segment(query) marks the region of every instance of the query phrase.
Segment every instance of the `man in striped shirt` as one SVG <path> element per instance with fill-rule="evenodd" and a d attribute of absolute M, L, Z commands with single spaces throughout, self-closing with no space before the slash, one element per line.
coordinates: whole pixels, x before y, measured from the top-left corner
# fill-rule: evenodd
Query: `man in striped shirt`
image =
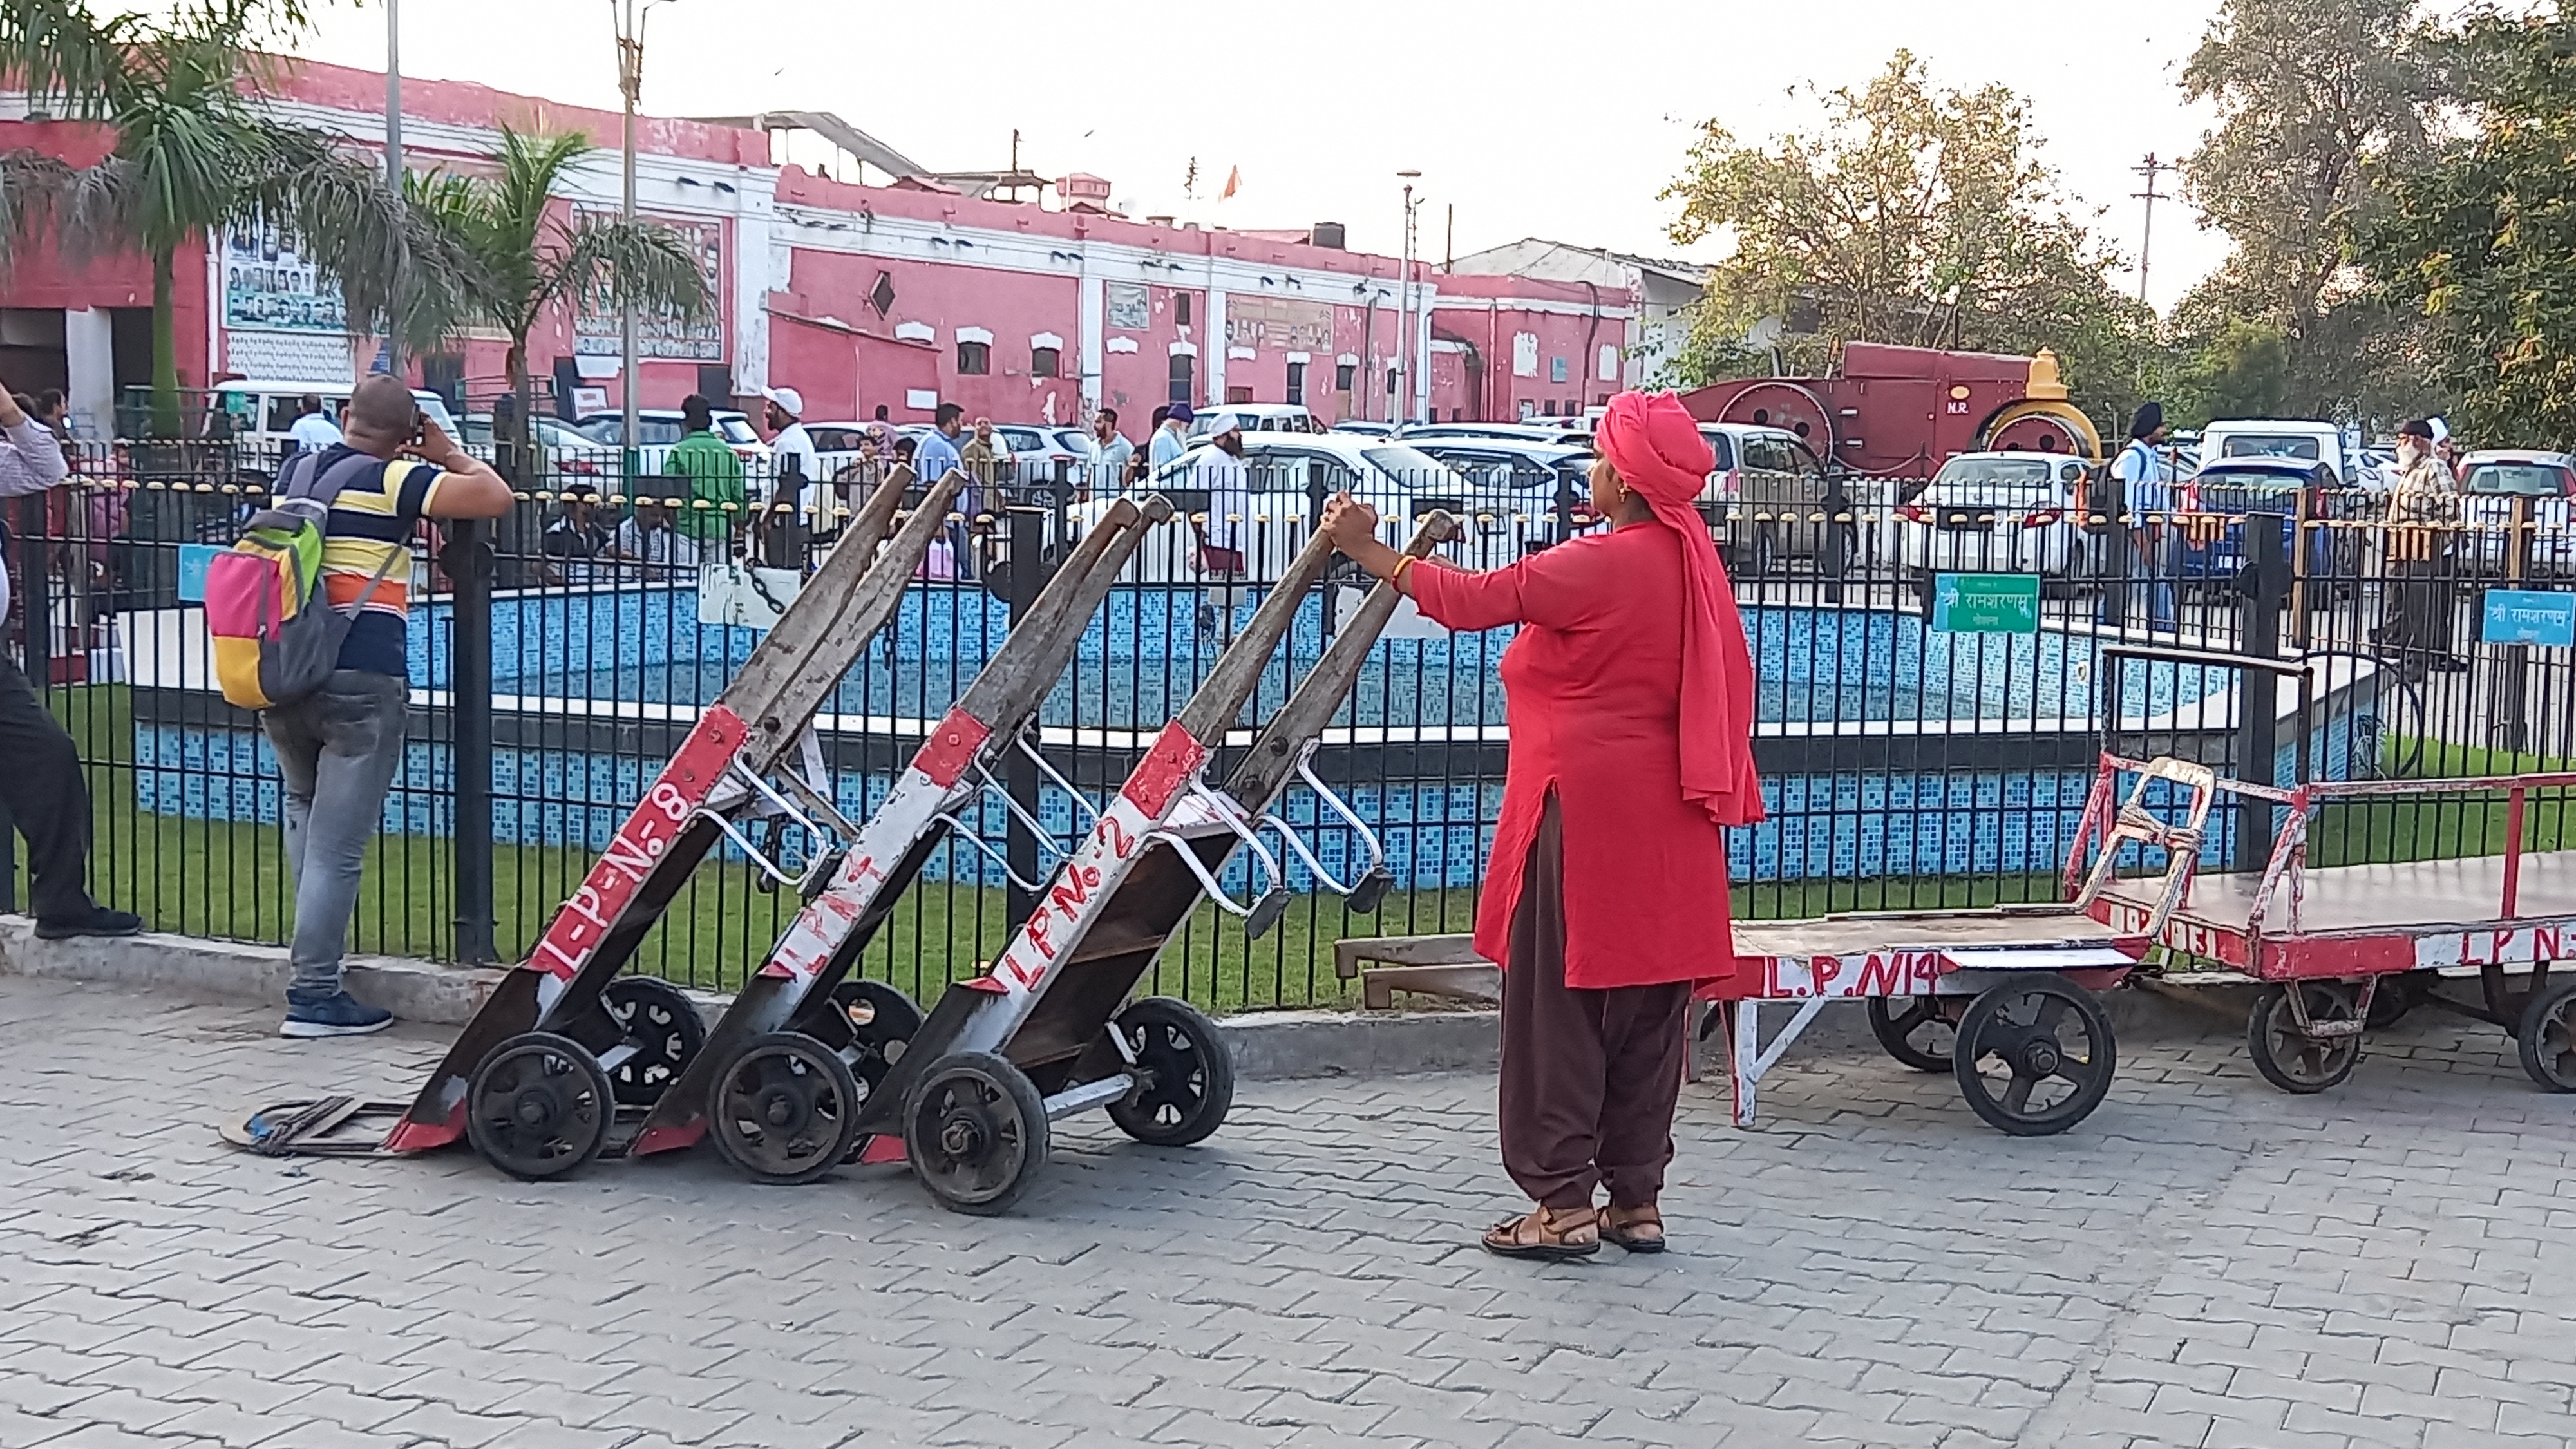
<path fill-rule="evenodd" d="M 86 858 L 90 847 L 91 805 L 75 743 L 41 700 L 21 667 L 4 652 L 0 652 L 0 756 L 9 762 L 0 772 L 0 803 L 29 846 L 30 907 L 39 937 L 129 936 L 142 929 L 139 915 L 98 906 L 86 890 Z M 66 481 L 68 468 L 61 443 L 43 424 L 28 416 L 5 386 L 0 384 L 0 498 L 40 493 Z M 0 565 L 0 620 L 6 620 L 10 580 Z"/>
<path fill-rule="evenodd" d="M 370 1033 L 390 1024 L 390 1013 L 357 1001 L 343 988 L 341 961 L 369 841 L 380 826 L 386 792 L 402 760 L 408 698 L 407 620 L 412 572 L 409 541 L 421 518 L 500 518 L 515 504 L 510 488 L 489 465 L 467 454 L 421 414 L 407 387 L 381 373 L 359 384 L 345 418 L 344 441 L 305 462 L 326 488 L 336 482 L 325 529 L 322 587 L 332 608 L 359 610 L 346 635 L 335 672 L 317 693 L 261 713 L 283 777 L 286 853 L 296 886 L 296 928 L 290 951 L 293 973 L 282 1035 L 319 1037 Z"/>

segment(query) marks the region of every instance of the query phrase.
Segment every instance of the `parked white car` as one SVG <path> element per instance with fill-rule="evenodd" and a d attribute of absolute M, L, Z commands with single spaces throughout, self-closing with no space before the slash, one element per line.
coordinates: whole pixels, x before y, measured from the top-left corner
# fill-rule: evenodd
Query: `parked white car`
<path fill-rule="evenodd" d="M 1948 460 L 1921 494 L 1898 508 L 1900 556 L 1908 572 L 1925 577 L 1940 573 L 2036 573 L 2046 582 L 2069 583 L 2089 572 L 2090 538 L 2079 526 L 2090 466 L 2083 459 L 2063 454 L 1992 452 L 1959 454 Z"/>
<path fill-rule="evenodd" d="M 669 451 L 684 435 L 683 413 L 676 409 L 644 409 L 638 411 L 638 471 L 646 475 L 664 472 Z M 739 411 L 718 410 L 713 415 L 714 430 L 766 487 L 771 449 L 752 427 L 748 417 Z M 622 449 L 623 413 L 609 411 L 585 414 L 575 422 L 580 432 L 612 449 Z"/>
<path fill-rule="evenodd" d="M 1399 434 L 1407 442 L 1441 439 L 1504 439 L 1569 446 L 1592 447 L 1595 432 L 1591 427 L 1554 423 L 1514 423 L 1454 422 L 1450 423 L 1417 423 L 1402 427 Z"/>
<path fill-rule="evenodd" d="M 1444 548 L 1444 556 L 1477 567 L 1508 561 L 1520 552 L 1507 510 L 1483 509 L 1462 475 L 1405 444 L 1346 434 L 1246 434 L 1247 493 L 1238 526 L 1247 577 L 1257 581 L 1278 579 L 1318 523 L 1313 499 L 1345 491 L 1377 508 L 1382 518 L 1381 536 L 1397 547 L 1408 541 L 1416 515 L 1435 507 L 1470 516 L 1470 534 Z M 1132 581 L 1163 583 L 1197 582 L 1203 574 L 1195 515 L 1207 514 L 1215 500 L 1193 486 L 1195 463 L 1214 449 L 1204 444 L 1190 452 L 1160 490 L 1176 504 L 1175 516 L 1144 542 L 1126 576 Z M 1072 506 L 1072 534 L 1077 538 L 1104 515 L 1114 499 L 1097 497 Z M 1490 514 L 1481 527 L 1472 515 L 1480 511 Z"/>
<path fill-rule="evenodd" d="M 620 462 L 618 450 L 601 444 L 558 419 L 541 416 L 533 419 L 533 440 L 542 457 L 545 479 L 531 481 L 531 487 L 555 478 L 579 478 L 598 480 L 614 474 Z M 489 413 L 470 413 L 458 420 L 462 431 L 457 440 L 480 459 L 493 461 L 496 445 L 493 416 Z"/>
<path fill-rule="evenodd" d="M 2529 450 L 2480 450 L 2462 459 L 2463 515 L 2478 571 L 2498 576 L 2507 574 L 2517 497 L 2529 499 L 2527 517 L 2532 529 L 2528 568 L 2529 576 L 2576 576 L 2576 533 L 2571 533 L 2571 498 L 2576 498 L 2576 457 L 2564 452 Z"/>
<path fill-rule="evenodd" d="M 242 467 L 264 477 L 272 475 L 279 462 L 296 448 L 290 433 L 307 397 L 319 397 L 327 414 L 336 421 L 352 393 L 351 385 L 333 386 L 299 382 L 236 379 L 216 385 L 216 404 L 229 419 L 235 455 Z M 414 388 L 413 396 L 423 414 L 454 439 L 460 431 L 443 398 L 434 392 Z"/>
<path fill-rule="evenodd" d="M 1223 424 L 1230 422 L 1247 434 L 1264 433 L 1320 434 L 1328 431 L 1308 408 L 1301 404 L 1246 404 L 1215 405 L 1196 410 L 1187 433 L 1192 440 L 1211 437 L 1224 430 Z"/>

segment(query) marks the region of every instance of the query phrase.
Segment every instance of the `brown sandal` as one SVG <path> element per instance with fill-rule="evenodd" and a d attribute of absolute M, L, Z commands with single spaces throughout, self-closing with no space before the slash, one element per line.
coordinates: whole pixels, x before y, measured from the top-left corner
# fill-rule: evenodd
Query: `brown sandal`
<path fill-rule="evenodd" d="M 1610 1207 L 1602 1211 L 1600 1233 L 1602 1238 L 1632 1253 L 1660 1253 L 1666 1250 L 1666 1240 L 1658 1208 L 1655 1204 L 1649 1203 L 1630 1208 Z"/>
<path fill-rule="evenodd" d="M 1542 1206 L 1523 1216 L 1503 1221 L 1482 1235 L 1482 1246 L 1489 1252 L 1505 1257 L 1546 1260 L 1567 1260 L 1591 1256 L 1599 1251 L 1601 1236 L 1598 1212 L 1590 1207 L 1558 1210 Z"/>

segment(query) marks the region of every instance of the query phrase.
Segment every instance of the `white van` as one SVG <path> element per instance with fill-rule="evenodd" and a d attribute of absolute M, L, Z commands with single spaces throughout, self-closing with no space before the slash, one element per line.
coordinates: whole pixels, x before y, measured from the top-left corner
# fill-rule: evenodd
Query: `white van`
<path fill-rule="evenodd" d="M 335 422 L 353 390 L 352 386 L 260 380 L 232 380 L 218 384 L 215 390 L 221 408 L 230 418 L 236 454 L 242 467 L 268 477 L 295 447 L 290 431 L 308 397 L 318 397 Z M 442 397 L 428 390 L 412 391 L 422 413 L 456 441 L 464 440 Z"/>
<path fill-rule="evenodd" d="M 2358 460 L 2347 454 L 2343 429 L 2335 423 L 2311 420 L 2230 420 L 2209 422 L 2199 438 L 2198 462 L 2202 466 L 2233 458 L 2285 457 L 2330 466 L 2341 486 L 2358 486 L 2361 481 L 2356 469 Z"/>

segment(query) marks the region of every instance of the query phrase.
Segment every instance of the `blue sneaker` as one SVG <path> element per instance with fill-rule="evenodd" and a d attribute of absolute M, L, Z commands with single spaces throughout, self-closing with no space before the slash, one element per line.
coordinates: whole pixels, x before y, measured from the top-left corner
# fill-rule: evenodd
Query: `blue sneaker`
<path fill-rule="evenodd" d="M 313 1038 L 369 1034 L 387 1028 L 393 1021 L 391 1012 L 362 1004 L 344 990 L 318 1002 L 290 1004 L 286 1017 L 280 1028 L 281 1035 L 292 1038 Z"/>

